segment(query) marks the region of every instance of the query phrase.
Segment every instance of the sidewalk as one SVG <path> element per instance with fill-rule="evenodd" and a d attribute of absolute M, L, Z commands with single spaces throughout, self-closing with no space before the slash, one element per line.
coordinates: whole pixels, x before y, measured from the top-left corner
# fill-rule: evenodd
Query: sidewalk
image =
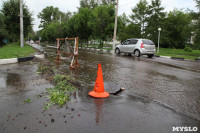
<path fill-rule="evenodd" d="M 28 43 L 27 44 L 40 51 L 41 52 L 45 51 L 44 50 L 44 48 L 43 47 L 39 45 L 34 43 L 35 44 Z"/>

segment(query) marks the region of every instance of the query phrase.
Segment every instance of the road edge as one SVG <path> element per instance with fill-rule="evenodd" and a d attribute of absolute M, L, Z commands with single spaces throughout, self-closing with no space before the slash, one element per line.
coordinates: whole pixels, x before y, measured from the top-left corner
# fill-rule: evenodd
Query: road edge
<path fill-rule="evenodd" d="M 45 57 L 45 55 L 43 54 L 39 55 L 37 55 L 25 57 L 14 58 L 4 59 L 0 59 L 0 65 L 11 64 L 23 62 L 29 61 L 35 59 L 33 58 L 37 58 L 44 59 Z"/>

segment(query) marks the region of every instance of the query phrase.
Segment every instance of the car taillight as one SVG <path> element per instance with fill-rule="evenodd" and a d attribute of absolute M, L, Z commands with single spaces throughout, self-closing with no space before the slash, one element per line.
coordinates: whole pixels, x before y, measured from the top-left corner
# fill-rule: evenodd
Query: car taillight
<path fill-rule="evenodd" d="M 141 48 L 144 48 L 144 44 L 142 42 L 141 44 Z"/>

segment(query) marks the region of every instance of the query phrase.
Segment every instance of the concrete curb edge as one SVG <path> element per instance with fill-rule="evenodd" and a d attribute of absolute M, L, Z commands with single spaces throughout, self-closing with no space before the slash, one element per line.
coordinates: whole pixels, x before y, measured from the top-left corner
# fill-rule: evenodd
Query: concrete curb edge
<path fill-rule="evenodd" d="M 41 58 L 41 59 L 45 58 L 45 55 L 43 54 L 39 55 L 37 55 L 26 57 L 13 58 L 7 59 L 0 59 L 0 65 L 11 64 L 16 63 L 29 61 L 34 59 L 35 58 Z"/>

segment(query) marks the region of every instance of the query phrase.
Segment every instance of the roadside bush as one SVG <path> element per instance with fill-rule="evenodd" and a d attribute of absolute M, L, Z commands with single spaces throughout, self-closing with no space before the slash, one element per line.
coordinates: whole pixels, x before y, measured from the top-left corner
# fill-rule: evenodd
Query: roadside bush
<path fill-rule="evenodd" d="M 185 52 L 192 52 L 192 48 L 190 46 L 186 45 L 184 49 Z"/>

